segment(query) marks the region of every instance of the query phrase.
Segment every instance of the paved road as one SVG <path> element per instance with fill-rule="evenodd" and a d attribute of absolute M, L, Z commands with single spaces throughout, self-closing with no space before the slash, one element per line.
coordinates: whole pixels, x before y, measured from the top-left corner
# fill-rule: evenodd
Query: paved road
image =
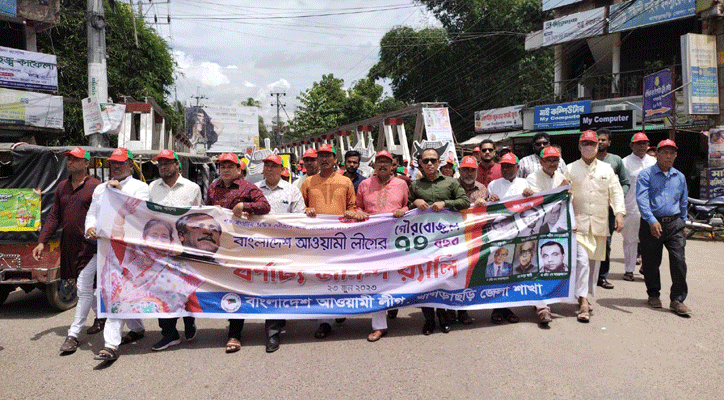
<path fill-rule="evenodd" d="M 647 307 L 645 288 L 638 274 L 636 282 L 622 281 L 621 236 L 615 235 L 611 279 L 616 289 L 598 291 L 590 324 L 576 323 L 573 304 L 554 304 L 552 329 L 539 329 L 532 308 L 519 311 L 523 320 L 518 324 L 495 326 L 489 322 L 489 311 L 471 312 L 476 321 L 469 327 L 454 325 L 451 333 L 421 336 L 422 315 L 418 309 L 404 309 L 396 320 L 390 320 L 390 334 L 375 344 L 366 342 L 369 318 L 350 318 L 323 342 L 311 337 L 317 325 L 312 321 L 290 321 L 279 352 L 268 355 L 264 352 L 263 322 L 251 320 L 245 328 L 242 351 L 227 356 L 223 350 L 227 323 L 223 320 L 200 320 L 198 340 L 158 353 L 148 350 L 160 334 L 155 320 L 147 322 L 147 337 L 131 347 L 123 346 L 120 360 L 104 368 L 91 358 L 102 346 L 101 334 L 84 340 L 77 354 L 61 357 L 57 354 L 75 310 L 59 313 L 53 312 L 40 292 L 13 292 L 0 311 L 0 394 L 5 399 L 36 398 L 90 399 L 245 398 L 325 399 L 329 398 L 356 399 L 388 398 L 429 399 L 463 398 L 662 399 L 723 398 L 724 348 L 721 302 L 724 283 L 724 243 L 692 241 L 687 245 L 690 295 L 687 303 L 695 313 L 692 318 L 681 318 L 665 309 L 656 311 Z M 665 271 L 663 285 L 666 289 L 671 283 Z M 662 300 L 669 296 L 665 289 Z"/>

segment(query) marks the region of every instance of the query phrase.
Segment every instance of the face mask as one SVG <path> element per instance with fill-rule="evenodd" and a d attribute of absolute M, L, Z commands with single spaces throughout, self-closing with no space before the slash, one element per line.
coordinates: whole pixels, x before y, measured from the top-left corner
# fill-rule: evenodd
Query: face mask
<path fill-rule="evenodd" d="M 582 157 L 586 159 L 590 159 L 595 157 L 597 153 L 597 147 L 595 146 L 583 146 L 585 147 L 581 147 L 581 153 Z"/>

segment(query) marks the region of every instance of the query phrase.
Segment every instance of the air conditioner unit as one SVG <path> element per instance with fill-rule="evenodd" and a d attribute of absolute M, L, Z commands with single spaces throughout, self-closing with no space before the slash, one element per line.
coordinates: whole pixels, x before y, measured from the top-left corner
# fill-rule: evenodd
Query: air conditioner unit
<path fill-rule="evenodd" d="M 629 108 L 630 107 L 626 104 L 615 104 L 611 105 L 605 105 L 604 107 L 604 111 L 621 111 L 628 110 Z"/>

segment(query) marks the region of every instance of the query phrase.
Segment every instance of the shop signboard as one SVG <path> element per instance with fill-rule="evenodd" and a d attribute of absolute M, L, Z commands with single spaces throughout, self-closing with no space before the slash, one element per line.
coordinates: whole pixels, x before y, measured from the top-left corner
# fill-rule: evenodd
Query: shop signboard
<path fill-rule="evenodd" d="M 587 100 L 574 102 L 536 106 L 534 109 L 534 130 L 554 129 L 576 127 L 580 126 L 580 118 L 581 114 L 590 113 L 591 109 L 591 101 Z"/>

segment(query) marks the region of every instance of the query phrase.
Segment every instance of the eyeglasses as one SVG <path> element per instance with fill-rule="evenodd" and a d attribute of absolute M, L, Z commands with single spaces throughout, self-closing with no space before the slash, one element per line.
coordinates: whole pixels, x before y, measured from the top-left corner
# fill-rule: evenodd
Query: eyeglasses
<path fill-rule="evenodd" d="M 492 153 L 496 150 L 489 148 L 485 148 L 481 149 L 481 152 L 484 153 L 490 152 Z"/>
<path fill-rule="evenodd" d="M 534 146 L 538 147 L 547 146 L 549 143 L 549 141 L 543 141 L 539 142 L 535 142 L 534 145 Z"/>
<path fill-rule="evenodd" d="M 439 159 L 431 158 L 425 158 L 427 159 L 422 159 L 420 160 L 422 164 L 433 164 L 439 161 L 437 160 Z"/>

